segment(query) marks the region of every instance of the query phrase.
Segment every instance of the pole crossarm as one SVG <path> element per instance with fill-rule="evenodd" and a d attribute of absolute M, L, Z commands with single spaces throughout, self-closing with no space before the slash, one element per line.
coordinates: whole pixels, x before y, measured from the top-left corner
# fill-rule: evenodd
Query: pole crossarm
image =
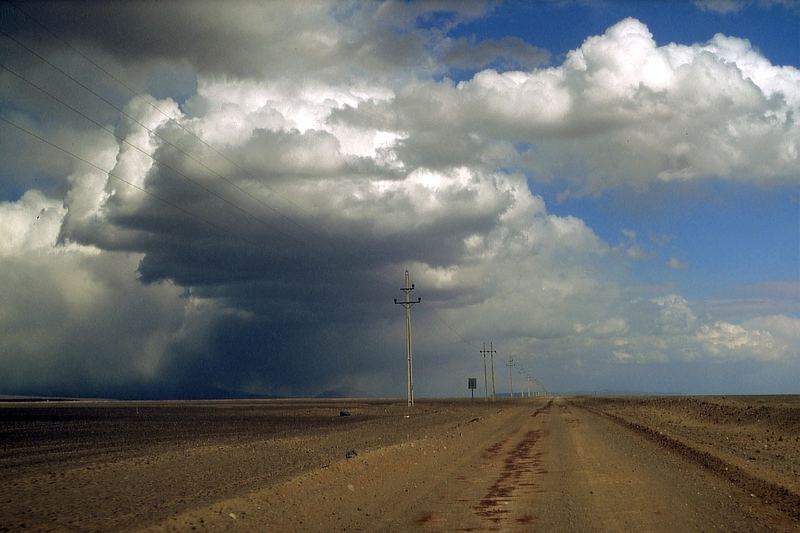
<path fill-rule="evenodd" d="M 395 305 L 396 304 L 401 305 L 407 306 L 406 305 L 410 306 L 421 302 L 421 298 L 420 297 L 415 301 L 410 301 L 406 302 L 402 301 L 397 301 L 396 297 L 394 300 Z M 402 289 L 400 290 L 404 290 L 406 289 Z"/>

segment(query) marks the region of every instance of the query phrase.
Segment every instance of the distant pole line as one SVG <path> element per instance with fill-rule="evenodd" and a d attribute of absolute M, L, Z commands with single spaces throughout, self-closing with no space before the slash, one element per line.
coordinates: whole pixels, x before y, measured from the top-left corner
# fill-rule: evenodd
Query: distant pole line
<path fill-rule="evenodd" d="M 515 364 L 513 357 L 510 357 L 509 360 L 506 365 L 509 369 L 509 376 L 510 392 L 510 396 L 513 400 L 514 395 L 513 386 L 513 378 L 512 367 L 516 365 Z"/>
<path fill-rule="evenodd" d="M 484 401 L 488 403 L 488 373 L 487 369 L 486 356 L 488 352 L 486 349 L 485 341 L 483 347 L 480 351 L 483 357 L 484 375 Z"/>
<path fill-rule="evenodd" d="M 531 355 L 521 356 L 520 354 L 511 355 L 510 361 L 520 370 L 521 374 L 525 376 L 533 388 L 532 393 L 533 396 L 538 396 L 542 395 L 546 396 L 550 396 L 550 392 L 544 384 L 531 373 L 524 369 L 520 363 L 520 357 L 528 357 Z M 520 393 L 524 395 L 524 391 Z M 511 372 L 510 367 L 508 372 Z"/>
<path fill-rule="evenodd" d="M 496 401 L 496 395 L 495 374 L 495 368 L 493 360 L 493 356 L 497 353 L 496 350 L 494 350 L 492 341 L 490 341 L 490 351 L 489 349 L 491 362 L 492 386 L 492 402 Z"/>

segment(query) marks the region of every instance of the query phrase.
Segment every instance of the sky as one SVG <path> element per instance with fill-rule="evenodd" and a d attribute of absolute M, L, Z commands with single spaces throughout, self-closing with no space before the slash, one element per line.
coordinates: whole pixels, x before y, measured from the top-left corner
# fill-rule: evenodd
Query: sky
<path fill-rule="evenodd" d="M 517 391 L 529 376 L 551 391 L 686 394 L 800 394 L 800 4 L 792 0 L 458 2 L 423 2 L 3 2 L 0 24 L 0 394 L 128 398 L 193 398 L 340 395 L 403 397 L 406 383 L 403 307 L 395 305 L 407 269 L 421 303 L 412 308 L 416 396 L 466 396 L 468 376 L 483 379 L 482 343 L 494 343 L 498 392 L 507 392 L 509 358 Z"/>

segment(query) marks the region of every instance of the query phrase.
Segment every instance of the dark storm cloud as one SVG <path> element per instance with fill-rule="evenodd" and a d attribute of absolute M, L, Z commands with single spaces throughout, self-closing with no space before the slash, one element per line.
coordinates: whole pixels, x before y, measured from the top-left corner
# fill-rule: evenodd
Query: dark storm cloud
<path fill-rule="evenodd" d="M 141 155 L 129 149 L 118 158 L 116 173 L 133 172 L 126 178 L 145 180 L 151 194 L 177 204 L 200 218 L 191 218 L 183 212 L 168 209 L 157 199 L 126 188 L 109 180 L 107 190 L 112 194 L 104 204 L 105 223 L 98 223 L 96 218 L 79 219 L 65 226 L 64 238 L 86 245 L 145 253 L 138 268 L 143 282 L 169 281 L 191 289 L 196 296 L 213 299 L 280 325 L 302 322 L 309 327 L 330 319 L 350 321 L 364 314 L 385 317 L 391 306 L 377 313 L 367 308 L 388 298 L 397 283 L 382 273 L 400 263 L 423 260 L 433 265 L 451 265 L 463 261 L 465 236 L 489 232 L 499 224 L 499 217 L 513 201 L 509 195 L 498 190 L 492 203 L 476 210 L 477 190 L 454 185 L 442 187 L 430 197 L 440 206 L 430 211 L 416 207 L 413 193 L 400 185 L 387 195 L 364 188 L 364 179 L 351 174 L 345 179 L 339 164 L 320 166 L 325 150 L 316 157 L 282 157 L 308 150 L 309 144 L 322 145 L 333 137 L 323 132 L 279 134 L 256 129 L 234 154 L 260 154 L 256 159 L 241 158 L 249 171 L 248 176 L 231 176 L 243 186 L 257 177 L 256 183 L 269 189 L 252 188 L 251 197 L 239 194 L 206 169 L 163 145 L 154 152 L 156 158 L 181 171 L 183 177 L 162 165 L 144 160 L 145 167 L 138 168 L 127 158 Z M 281 213 L 270 208 L 276 187 L 284 198 L 313 199 L 315 187 L 324 194 L 304 210 L 295 204 L 283 204 Z M 342 313 L 337 295 L 343 287 L 348 287 L 349 311 Z M 135 137 L 141 129 L 124 122 L 118 134 Z M 202 189 L 218 192 L 220 196 L 233 199 L 240 211 Z M 329 154 L 333 162 L 343 160 L 334 141 Z M 198 159 L 208 161 L 208 153 L 198 152 Z M 181 138 L 174 141 L 186 148 Z M 303 191 L 308 184 L 313 192 Z"/>
<path fill-rule="evenodd" d="M 119 389 L 149 381 L 141 376 L 152 375 L 158 366 L 168 332 L 179 326 L 181 319 L 181 302 L 171 297 L 175 289 L 164 291 L 164 287 L 143 287 L 134 277 L 135 263 L 123 255 L 104 254 L 97 256 L 63 253 L 43 261 L 39 254 L 24 254 L 4 259 L 0 275 L 4 301 L 13 303 L 16 312 L 11 316 L 4 316 L 0 326 L 3 331 L 1 349 L 4 365 L 3 388 L 14 392 L 65 395 L 101 395 L 117 393 Z"/>
<path fill-rule="evenodd" d="M 343 4 L 314 0 L 306 2 L 165 2 L 155 6 L 147 1 L 90 3 L 78 1 L 28 3 L 20 7 L 49 28 L 56 28 L 57 40 L 43 30 L 36 22 L 9 7 L 3 9 L 13 21 L 17 35 L 34 38 L 40 46 L 58 49 L 63 46 L 59 39 L 65 39 L 80 49 L 88 47 L 109 55 L 126 68 L 140 63 L 164 61 L 181 65 L 189 64 L 202 75 L 218 75 L 257 79 L 270 76 L 301 76 L 310 71 L 315 78 L 332 81 L 407 76 L 404 69 L 419 71 L 439 69 L 429 55 L 430 39 L 439 34 L 437 25 L 430 30 L 417 25 L 438 16 L 437 24 L 447 23 L 452 26 L 480 15 L 487 9 L 483 2 L 400 2 Z"/>
<path fill-rule="evenodd" d="M 296 43 L 298 10 L 286 10 L 284 5 L 272 4 L 264 7 L 244 2 L 234 5 L 209 2 L 167 2 L 154 7 L 150 2 L 98 3 L 74 2 L 34 2 L 20 6 L 57 35 L 80 48 L 88 46 L 102 50 L 124 63 L 164 59 L 189 63 L 202 72 L 261 76 L 266 65 L 288 65 L 292 60 L 288 55 Z M 57 39 L 53 39 L 29 18 L 17 15 L 18 34 L 33 34 L 42 40 L 42 44 L 58 48 L 64 46 Z M 310 3 L 306 14 L 310 16 L 324 8 L 321 4 Z"/>
<path fill-rule="evenodd" d="M 384 322 L 372 321 L 358 325 L 332 321 L 310 325 L 303 322 L 275 322 L 264 317 L 250 318 L 223 316 L 211 325 L 202 343 L 195 346 L 185 343 L 175 346 L 175 355 L 162 370 L 163 383 L 168 383 L 171 376 L 180 396 L 192 396 L 192 390 L 203 391 L 210 389 L 224 390 L 234 394 L 245 392 L 312 396 L 327 389 L 341 389 L 362 393 L 372 390 L 366 385 L 370 376 L 384 373 L 402 376 L 403 362 L 401 355 L 401 331 L 386 330 Z M 389 393 L 399 395 L 402 391 L 402 382 L 398 378 L 394 383 L 381 381 Z"/>

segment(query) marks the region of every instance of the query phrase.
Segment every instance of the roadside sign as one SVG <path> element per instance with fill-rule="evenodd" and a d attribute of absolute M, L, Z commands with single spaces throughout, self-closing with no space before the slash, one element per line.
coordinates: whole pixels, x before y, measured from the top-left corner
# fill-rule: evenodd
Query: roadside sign
<path fill-rule="evenodd" d="M 473 390 L 477 388 L 477 378 L 468 378 L 468 388 Z"/>

